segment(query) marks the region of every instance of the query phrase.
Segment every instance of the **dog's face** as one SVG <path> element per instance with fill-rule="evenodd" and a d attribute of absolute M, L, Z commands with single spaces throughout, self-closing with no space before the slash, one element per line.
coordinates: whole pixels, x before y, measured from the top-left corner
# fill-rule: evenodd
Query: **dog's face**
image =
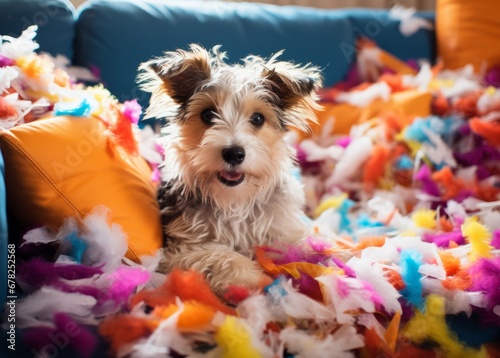
<path fill-rule="evenodd" d="M 309 120 L 314 120 L 315 92 L 320 85 L 320 74 L 317 68 L 307 66 L 300 68 L 287 62 L 278 62 L 275 57 L 267 61 L 259 57 L 247 57 L 241 65 L 228 65 L 223 61 L 224 57 L 216 47 L 211 54 L 198 46 L 192 45 L 190 51 L 167 52 L 163 57 L 142 64 L 144 88 L 152 92 L 151 103 L 147 113 L 148 117 L 166 117 L 170 122 L 167 130 L 170 134 L 168 147 L 174 150 L 177 162 L 174 176 L 181 178 L 187 190 L 223 208 L 234 208 L 270 194 L 290 169 L 293 161 L 293 152 L 284 139 L 288 126 L 294 126 L 307 131 Z M 172 155 L 167 149 L 166 156 L 167 162 L 173 160 Z"/>

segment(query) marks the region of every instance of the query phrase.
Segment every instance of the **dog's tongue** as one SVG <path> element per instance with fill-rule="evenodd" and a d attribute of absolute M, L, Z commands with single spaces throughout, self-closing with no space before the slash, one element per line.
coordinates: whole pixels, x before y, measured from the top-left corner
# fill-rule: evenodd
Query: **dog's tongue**
<path fill-rule="evenodd" d="M 239 180 L 242 176 L 244 174 L 236 172 L 221 171 L 221 177 L 228 181 L 235 181 Z"/>

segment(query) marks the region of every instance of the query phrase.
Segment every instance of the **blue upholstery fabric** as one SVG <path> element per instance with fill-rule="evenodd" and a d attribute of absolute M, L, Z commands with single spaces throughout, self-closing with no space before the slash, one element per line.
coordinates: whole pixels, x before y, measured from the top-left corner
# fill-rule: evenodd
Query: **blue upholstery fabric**
<path fill-rule="evenodd" d="M 139 90 L 135 82 L 138 64 L 160 54 L 164 51 L 185 48 L 190 43 L 198 43 L 208 48 L 221 43 L 223 50 L 227 52 L 229 62 L 237 62 L 246 55 L 253 54 L 267 57 L 284 48 L 283 59 L 303 64 L 311 62 L 323 69 L 325 85 L 329 86 L 343 79 L 355 55 L 355 39 L 368 28 L 368 37 L 374 22 L 377 32 L 374 38 L 383 47 L 404 58 L 433 58 L 434 51 L 433 32 L 421 31 L 410 38 L 404 38 L 397 29 L 398 23 L 389 19 L 387 11 L 375 11 L 364 9 L 338 10 L 328 10 L 289 6 L 283 7 L 251 3 L 234 3 L 211 1 L 172 1 L 96 0 L 79 9 L 75 47 L 75 61 L 77 65 L 97 67 L 107 88 L 121 100 L 138 98 L 141 104 L 146 105 L 148 96 Z M 354 26 L 364 30 L 356 33 Z"/>
<path fill-rule="evenodd" d="M 74 26 L 75 18 L 75 9 L 69 0 L 0 0 L 0 34 L 18 37 L 24 29 L 31 25 L 38 25 L 39 29 L 37 35 L 36 40 L 40 45 L 39 51 L 47 52 L 53 55 L 61 54 L 71 59 L 73 52 Z"/>
<path fill-rule="evenodd" d="M 408 37 L 402 34 L 399 28 L 400 22 L 390 19 L 388 11 L 372 9 L 349 9 L 347 10 L 340 10 L 344 17 L 348 18 L 352 24 L 352 31 L 356 37 L 362 36 L 373 40 L 382 48 L 390 53 L 403 60 L 414 60 L 423 59 L 434 60 L 436 56 L 435 49 L 435 40 L 434 31 L 424 30 L 420 30 L 414 34 Z M 432 21 L 434 20 L 433 13 L 427 12 L 423 12 L 418 15 Z M 346 50 L 349 54 L 350 60 L 355 58 L 355 53 Z"/>
<path fill-rule="evenodd" d="M 222 43 L 222 50 L 227 52 L 229 62 L 237 62 L 246 55 L 253 54 L 267 57 L 280 50 L 285 49 L 282 58 L 304 64 L 310 62 L 325 69 L 325 81 L 331 84 L 341 79 L 349 67 L 337 43 L 344 40 L 352 45 L 354 40 L 349 20 L 336 12 L 293 7 L 281 7 L 260 4 L 192 1 L 140 1 L 124 0 L 114 1 L 98 0 L 81 9 L 77 26 L 75 53 L 77 64 L 86 66 L 95 65 L 101 70 L 102 78 L 109 90 L 122 100 L 137 97 L 143 103 L 146 95 L 138 90 L 134 82 L 138 65 L 154 56 L 161 55 L 164 51 L 187 47 L 189 43 L 198 43 L 208 48 Z"/>

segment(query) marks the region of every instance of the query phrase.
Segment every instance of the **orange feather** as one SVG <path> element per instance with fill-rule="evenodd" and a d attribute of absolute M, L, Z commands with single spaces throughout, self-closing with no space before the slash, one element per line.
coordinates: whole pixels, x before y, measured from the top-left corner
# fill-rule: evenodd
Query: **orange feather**
<path fill-rule="evenodd" d="M 482 137 L 491 144 L 496 146 L 500 145 L 500 121 L 485 121 L 480 119 L 476 117 L 477 118 L 472 118 L 469 123 L 471 130 Z"/>
<path fill-rule="evenodd" d="M 368 160 L 365 165 L 363 176 L 363 183 L 366 189 L 373 189 L 376 185 L 378 181 L 383 175 L 385 170 L 385 166 L 388 160 L 389 156 L 389 148 L 384 144 L 381 143 L 374 146 L 371 157 Z"/>
<path fill-rule="evenodd" d="M 235 314 L 234 310 L 222 302 L 213 292 L 203 276 L 199 272 L 193 271 L 187 271 L 175 270 L 169 274 L 165 283 L 161 286 L 155 289 L 142 291 L 133 296 L 130 302 L 131 307 L 135 306 L 139 302 L 143 301 L 148 305 L 153 307 L 174 304 L 177 296 L 183 301 L 193 300 L 204 304 L 224 313 L 231 314 Z"/>
<path fill-rule="evenodd" d="M 152 333 L 154 327 L 149 326 L 148 319 L 124 314 L 110 317 L 102 322 L 99 327 L 99 333 L 111 344 L 111 349 L 115 352 L 124 344 L 135 341 L 142 337 L 145 337 Z"/>

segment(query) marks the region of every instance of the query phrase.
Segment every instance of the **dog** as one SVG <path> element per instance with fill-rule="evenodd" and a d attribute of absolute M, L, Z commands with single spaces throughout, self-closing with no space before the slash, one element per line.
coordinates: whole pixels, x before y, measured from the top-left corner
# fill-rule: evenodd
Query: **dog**
<path fill-rule="evenodd" d="M 167 273 L 176 268 L 200 271 L 218 295 L 222 296 L 229 286 L 238 285 L 258 289 L 268 277 L 253 259 L 255 245 L 268 245 L 274 242 L 296 243 L 305 237 L 307 230 L 303 217 L 304 194 L 300 181 L 292 174 L 296 161 L 294 149 L 285 139 L 290 127 L 295 127 L 303 131 L 309 131 L 311 122 L 316 122 L 315 110 L 319 108 L 316 94 L 322 83 L 321 70 L 309 64 L 304 66 L 278 60 L 282 50 L 268 59 L 257 56 L 248 56 L 238 65 L 225 63 L 226 55 L 218 45 L 209 51 L 198 45 L 192 44 L 189 49 L 172 51 L 141 64 L 139 79 L 143 90 L 152 94 L 145 118 L 165 118 L 168 124 L 163 128 L 165 144 L 165 159 L 162 182 L 158 195 L 166 242 L 159 271 Z"/>

